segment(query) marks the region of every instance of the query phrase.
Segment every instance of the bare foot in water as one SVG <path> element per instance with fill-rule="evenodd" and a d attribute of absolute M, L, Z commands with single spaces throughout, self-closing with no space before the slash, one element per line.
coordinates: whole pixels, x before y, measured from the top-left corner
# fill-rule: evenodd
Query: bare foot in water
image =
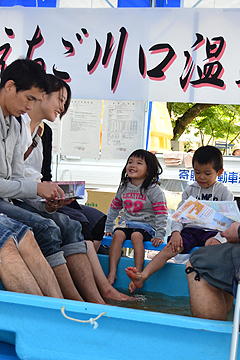
<path fill-rule="evenodd" d="M 115 289 L 115 288 L 111 286 L 103 295 L 102 293 L 102 297 L 105 299 L 121 301 L 136 300 L 136 298 L 132 297 L 131 297 L 120 292 Z"/>
<path fill-rule="evenodd" d="M 135 287 L 139 289 L 143 286 L 144 282 L 144 280 L 141 275 L 141 273 L 137 271 L 136 267 L 129 267 L 126 269 L 125 270 L 128 276 L 132 281 L 134 283 Z M 131 291 L 130 288 L 129 290 Z"/>
<path fill-rule="evenodd" d="M 128 288 L 131 293 L 135 291 L 136 287 L 133 281 L 132 280 L 129 284 L 129 287 Z"/>
<path fill-rule="evenodd" d="M 113 285 L 117 278 L 116 273 L 115 274 L 110 272 L 109 271 L 108 278 L 107 276 L 108 282 L 112 285 Z"/>

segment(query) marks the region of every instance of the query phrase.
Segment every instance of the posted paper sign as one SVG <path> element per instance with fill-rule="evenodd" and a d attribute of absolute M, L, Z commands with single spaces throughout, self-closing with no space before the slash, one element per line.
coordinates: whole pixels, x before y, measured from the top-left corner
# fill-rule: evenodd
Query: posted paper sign
<path fill-rule="evenodd" d="M 99 158 L 100 138 L 101 116 L 102 104 L 102 100 L 88 100 L 72 99 L 68 112 L 64 116 L 62 123 L 61 153 L 63 155 L 71 156 L 76 156 L 80 158 Z"/>
<path fill-rule="evenodd" d="M 126 159 L 132 151 L 138 148 L 142 148 L 143 146 L 144 111 L 144 102 L 124 101 L 104 101 L 103 118 L 103 127 L 102 140 L 101 159 L 109 159 L 113 158 L 118 159 Z"/>

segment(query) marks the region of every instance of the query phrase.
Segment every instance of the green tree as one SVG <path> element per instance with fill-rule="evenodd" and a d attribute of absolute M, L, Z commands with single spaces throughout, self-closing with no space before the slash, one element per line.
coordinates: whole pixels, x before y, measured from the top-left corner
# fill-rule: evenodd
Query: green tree
<path fill-rule="evenodd" d="M 196 129 L 195 135 L 201 137 L 202 143 L 204 142 L 205 135 L 210 135 L 209 143 L 214 139 L 223 139 L 231 143 L 234 142 L 240 133 L 240 105 L 219 105 L 194 103 L 167 103 L 167 107 L 173 124 L 174 132 L 174 136 L 173 140 L 177 140 L 184 132 L 189 130 L 190 126 L 194 126 Z"/>

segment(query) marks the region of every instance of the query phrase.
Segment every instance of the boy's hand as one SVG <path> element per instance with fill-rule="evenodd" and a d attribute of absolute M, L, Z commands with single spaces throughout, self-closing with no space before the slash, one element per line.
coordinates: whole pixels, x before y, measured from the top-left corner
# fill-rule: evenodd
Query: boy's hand
<path fill-rule="evenodd" d="M 171 238 L 167 245 L 167 247 L 171 246 L 172 247 L 172 251 L 175 252 L 175 251 L 178 252 L 183 249 L 183 241 L 180 232 L 176 231 L 175 230 L 172 234 Z"/>
<path fill-rule="evenodd" d="M 158 247 L 160 243 L 161 245 L 163 242 L 163 240 L 158 238 L 152 238 L 151 241 L 153 246 Z"/>

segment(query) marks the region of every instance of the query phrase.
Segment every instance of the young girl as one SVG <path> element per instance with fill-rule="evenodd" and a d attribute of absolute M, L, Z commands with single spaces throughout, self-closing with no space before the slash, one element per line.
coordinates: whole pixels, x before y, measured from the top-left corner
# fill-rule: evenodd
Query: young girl
<path fill-rule="evenodd" d="M 122 245 L 125 240 L 131 238 L 134 250 L 135 267 L 142 272 L 144 261 L 144 248 L 143 241 L 151 241 L 156 248 L 163 242 L 166 233 L 167 217 L 168 214 L 165 196 L 160 188 L 159 183 L 158 176 L 162 173 L 162 169 L 155 155 L 148 151 L 141 149 L 137 149 L 129 157 L 122 173 L 120 185 L 107 213 L 107 218 L 105 228 L 105 235 L 112 235 L 112 231 L 114 223 L 121 209 L 125 209 L 120 219 L 119 224 L 113 231 L 114 233 L 110 248 L 109 259 L 109 268 L 108 280 L 112 285 L 116 278 L 117 265 L 120 258 Z M 134 285 L 131 281 L 129 285 L 129 290 L 133 292 Z"/>

